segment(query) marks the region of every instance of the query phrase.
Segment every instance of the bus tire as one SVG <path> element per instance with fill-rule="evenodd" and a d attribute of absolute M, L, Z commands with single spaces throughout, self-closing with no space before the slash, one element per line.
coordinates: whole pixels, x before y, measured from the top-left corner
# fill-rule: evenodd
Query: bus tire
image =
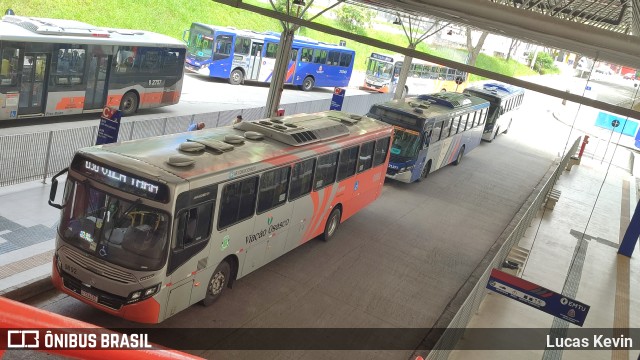
<path fill-rule="evenodd" d="M 461 162 L 464 154 L 465 146 L 463 145 L 460 150 L 459 149 L 458 155 L 456 159 L 453 163 L 455 165 L 459 165 Z"/>
<path fill-rule="evenodd" d="M 312 89 L 313 89 L 315 81 L 312 76 L 307 76 L 303 81 L 301 88 L 304 91 L 309 91 Z"/>
<path fill-rule="evenodd" d="M 229 83 L 233 85 L 238 85 L 242 83 L 243 83 L 244 77 L 242 70 L 238 69 L 234 69 L 231 73 L 229 79 Z"/>
<path fill-rule="evenodd" d="M 335 207 L 330 214 L 327 220 L 324 231 L 322 235 L 322 240 L 326 241 L 330 240 L 335 234 L 340 224 L 341 215 L 341 211 L 340 207 Z"/>
<path fill-rule="evenodd" d="M 120 105 L 119 109 L 122 111 L 122 115 L 127 116 L 133 115 L 137 112 L 139 104 L 138 95 L 133 91 L 129 91 L 123 95 Z"/>
<path fill-rule="evenodd" d="M 430 172 L 431 165 L 431 161 L 428 161 L 426 165 L 424 167 L 422 171 L 420 176 L 417 181 L 422 181 L 422 180 L 427 178 Z"/>
<path fill-rule="evenodd" d="M 224 291 L 230 281 L 231 267 L 227 261 L 222 261 L 217 267 L 214 271 L 210 280 L 207 285 L 207 289 L 205 297 L 201 302 L 201 305 L 208 306 L 214 303 L 221 295 Z"/>

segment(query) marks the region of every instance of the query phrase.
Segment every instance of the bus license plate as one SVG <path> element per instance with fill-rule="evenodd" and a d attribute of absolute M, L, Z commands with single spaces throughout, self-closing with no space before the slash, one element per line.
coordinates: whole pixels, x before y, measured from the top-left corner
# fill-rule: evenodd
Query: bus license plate
<path fill-rule="evenodd" d="M 86 290 L 81 290 L 81 295 L 86 298 L 92 301 L 97 303 L 98 302 L 98 298 L 97 296 L 85 291 Z"/>

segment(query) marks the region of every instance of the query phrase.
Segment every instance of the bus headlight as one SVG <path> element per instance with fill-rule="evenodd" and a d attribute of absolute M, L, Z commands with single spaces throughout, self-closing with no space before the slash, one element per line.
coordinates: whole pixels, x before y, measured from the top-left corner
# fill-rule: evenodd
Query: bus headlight
<path fill-rule="evenodd" d="M 138 290 L 133 292 L 129 295 L 127 303 L 133 303 L 150 297 L 158 292 L 161 286 L 161 284 L 160 283 L 150 287 L 142 290 Z"/>

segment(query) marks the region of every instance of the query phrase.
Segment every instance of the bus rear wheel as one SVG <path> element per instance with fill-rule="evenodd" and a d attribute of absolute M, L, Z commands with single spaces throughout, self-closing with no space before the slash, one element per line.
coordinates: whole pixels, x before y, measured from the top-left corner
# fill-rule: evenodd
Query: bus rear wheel
<path fill-rule="evenodd" d="M 311 76 L 307 76 L 304 80 L 301 86 L 301 89 L 304 91 L 310 91 L 314 86 L 315 81 L 314 80 Z"/>
<path fill-rule="evenodd" d="M 340 224 L 341 215 L 341 211 L 339 207 L 335 207 L 332 211 L 329 216 L 326 223 L 324 232 L 322 235 L 322 240 L 326 241 L 330 240 L 336 232 Z"/>
<path fill-rule="evenodd" d="M 234 85 L 238 85 L 242 83 L 244 79 L 244 75 L 242 71 L 239 69 L 234 69 L 230 75 L 229 80 L 230 84 Z"/>
<path fill-rule="evenodd" d="M 135 92 L 132 91 L 125 93 L 121 100 L 120 107 L 119 107 L 122 112 L 122 115 L 127 116 L 132 115 L 137 112 L 138 108 L 138 97 Z"/>
<path fill-rule="evenodd" d="M 463 145 L 459 151 L 458 155 L 456 159 L 453 164 L 455 165 L 459 165 L 461 163 L 464 153 L 465 148 L 464 145 Z"/>
<path fill-rule="evenodd" d="M 229 282 L 231 271 L 231 266 L 226 261 L 222 261 L 215 270 L 207 286 L 207 291 L 205 297 L 201 302 L 202 305 L 207 306 L 212 304 L 220 297 L 224 290 L 227 286 Z"/>

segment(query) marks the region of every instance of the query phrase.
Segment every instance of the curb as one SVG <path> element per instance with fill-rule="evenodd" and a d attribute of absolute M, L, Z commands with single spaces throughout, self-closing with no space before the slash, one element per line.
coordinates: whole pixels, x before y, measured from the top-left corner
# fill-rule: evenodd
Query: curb
<path fill-rule="evenodd" d="M 16 301 L 20 302 L 45 292 L 54 289 L 50 274 L 46 274 L 29 281 L 4 290 L 0 291 L 0 296 Z"/>

